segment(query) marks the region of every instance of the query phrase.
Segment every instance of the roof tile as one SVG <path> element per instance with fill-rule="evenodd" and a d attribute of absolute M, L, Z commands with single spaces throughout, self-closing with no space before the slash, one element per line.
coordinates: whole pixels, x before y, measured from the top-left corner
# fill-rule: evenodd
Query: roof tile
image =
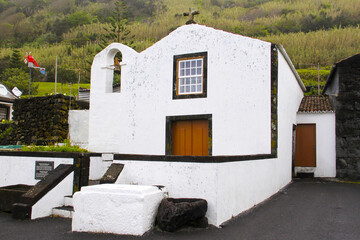
<path fill-rule="evenodd" d="M 328 96 L 304 96 L 300 105 L 298 112 L 308 113 L 311 112 L 333 112 L 333 108 L 332 108 L 330 100 Z"/>

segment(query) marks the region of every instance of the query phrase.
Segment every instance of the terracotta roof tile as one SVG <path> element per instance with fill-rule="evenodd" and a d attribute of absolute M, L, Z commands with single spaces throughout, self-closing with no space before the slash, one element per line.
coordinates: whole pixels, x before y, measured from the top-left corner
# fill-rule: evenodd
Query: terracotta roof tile
<path fill-rule="evenodd" d="M 300 105 L 298 112 L 308 112 L 306 113 L 313 112 L 333 112 L 333 108 L 332 107 L 328 96 L 304 96 Z"/>

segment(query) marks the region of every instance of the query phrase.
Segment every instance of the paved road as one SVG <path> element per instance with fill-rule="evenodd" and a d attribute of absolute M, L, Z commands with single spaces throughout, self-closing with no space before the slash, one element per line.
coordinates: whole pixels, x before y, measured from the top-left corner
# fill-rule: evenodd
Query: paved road
<path fill-rule="evenodd" d="M 77 239 L 81 240 L 104 239 L 110 240 L 115 239 L 164 239 L 168 240 L 175 239 L 198 240 L 225 239 L 254 240 L 320 240 L 324 239 L 329 240 L 335 239 L 344 240 L 360 240 L 360 185 L 310 180 L 295 181 L 275 196 L 260 205 L 232 220 L 222 228 L 211 227 L 207 229 L 186 229 L 173 233 L 162 232 L 155 230 L 140 237 L 122 236 L 105 234 L 71 233 L 71 220 L 56 218 L 46 218 L 38 220 L 28 221 L 13 220 L 9 214 L 0 213 L 0 239 L 23 240 L 31 239 L 38 240 L 64 240 Z"/>

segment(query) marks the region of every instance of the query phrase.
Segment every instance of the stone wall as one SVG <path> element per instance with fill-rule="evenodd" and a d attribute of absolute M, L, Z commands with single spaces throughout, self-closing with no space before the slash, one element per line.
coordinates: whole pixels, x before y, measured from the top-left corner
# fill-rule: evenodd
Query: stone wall
<path fill-rule="evenodd" d="M 13 135 L 14 129 L 14 127 L 12 123 L 0 123 L 0 145 L 14 145 L 16 144 L 16 140 Z"/>
<path fill-rule="evenodd" d="M 360 99 L 360 94 L 359 90 L 360 86 L 360 55 L 359 55 L 337 64 L 337 69 L 339 76 L 339 93 L 337 97 L 331 97 L 336 113 L 336 142 L 337 164 L 337 176 L 341 178 L 360 179 Z"/>
<path fill-rule="evenodd" d="M 29 98 L 31 99 L 18 99 L 14 102 L 13 123 L 14 129 L 12 139 L 16 139 L 16 143 L 43 145 L 56 142 L 60 142 L 67 139 L 68 131 L 68 120 L 69 102 L 71 98 L 71 109 L 79 109 L 73 98 L 67 97 L 61 94 L 52 96 Z"/>

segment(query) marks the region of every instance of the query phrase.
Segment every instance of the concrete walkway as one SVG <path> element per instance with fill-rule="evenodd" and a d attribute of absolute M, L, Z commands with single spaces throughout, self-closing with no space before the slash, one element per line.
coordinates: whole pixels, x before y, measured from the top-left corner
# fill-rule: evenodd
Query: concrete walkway
<path fill-rule="evenodd" d="M 323 239 L 356 240 L 360 239 L 360 184 L 355 184 L 328 182 L 313 180 L 302 180 L 294 182 L 269 200 L 232 220 L 222 228 L 211 227 L 207 229 L 186 229 L 173 233 L 162 232 L 155 230 L 148 233 L 141 237 L 122 236 L 105 234 L 71 233 L 71 219 L 47 218 L 38 220 L 28 221 L 13 220 L 9 214 L 0 213 L 0 240 L 24 240 L 28 239 L 45 240 L 81 239 L 85 240 L 100 239 L 164 239 L 169 240 L 173 239 L 200 240 L 218 239 L 271 240 L 297 240 L 319 240 Z"/>

